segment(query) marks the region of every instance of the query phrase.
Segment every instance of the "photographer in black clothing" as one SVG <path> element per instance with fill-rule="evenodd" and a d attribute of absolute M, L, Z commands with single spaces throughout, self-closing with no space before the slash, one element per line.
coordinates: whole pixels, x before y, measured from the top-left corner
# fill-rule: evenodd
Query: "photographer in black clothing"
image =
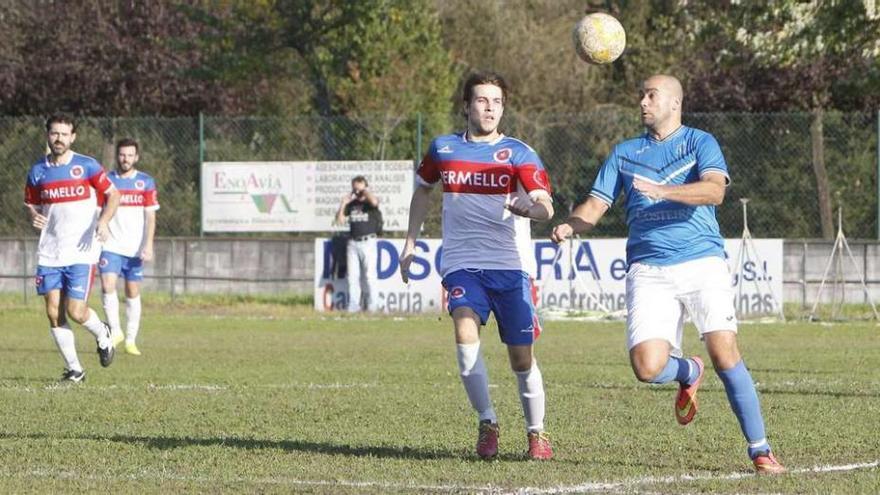
<path fill-rule="evenodd" d="M 362 288 L 366 301 L 366 310 L 376 311 L 375 289 L 376 281 L 377 235 L 380 231 L 381 215 L 378 208 L 379 200 L 368 188 L 367 179 L 363 176 L 357 176 L 352 179 L 352 191 L 343 197 L 336 218 L 336 223 L 342 225 L 348 217 L 350 229 L 350 239 L 346 249 L 348 289 L 349 298 L 348 311 L 355 312 L 362 310 L 361 298 Z"/>

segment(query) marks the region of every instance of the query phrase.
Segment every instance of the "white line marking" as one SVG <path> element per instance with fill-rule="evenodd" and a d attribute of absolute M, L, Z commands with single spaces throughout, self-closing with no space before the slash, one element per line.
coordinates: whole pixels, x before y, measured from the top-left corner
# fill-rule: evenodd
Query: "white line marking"
<path fill-rule="evenodd" d="M 723 475 L 687 475 L 634 478 L 616 482 L 587 482 L 583 484 L 545 488 L 524 487 L 508 493 L 515 494 L 521 493 L 538 494 L 560 494 L 598 492 L 613 490 L 629 490 L 642 485 L 661 484 L 667 484 L 690 481 L 735 480 L 759 476 L 752 472 L 737 472 Z M 829 465 L 790 469 L 787 475 L 794 475 L 808 473 L 843 472 L 864 469 L 870 469 L 880 466 L 880 460 L 869 462 L 833 466 Z"/>
<path fill-rule="evenodd" d="M 381 386 L 377 383 L 343 383 L 339 382 L 327 383 L 288 383 L 244 385 L 209 384 L 160 384 L 148 383 L 141 385 L 121 385 L 117 384 L 93 386 L 88 384 L 80 384 L 54 383 L 41 386 L 26 386 L 15 384 L 4 384 L 0 381 L 0 391 L 25 392 L 31 393 L 40 391 L 57 392 L 70 392 L 79 390 L 98 391 L 114 391 L 151 390 L 174 391 L 197 391 L 214 392 L 230 390 L 269 389 L 305 389 L 314 390 L 337 389 L 354 389 L 375 388 Z"/>
<path fill-rule="evenodd" d="M 562 486 L 548 488 L 522 487 L 505 492 L 490 484 L 482 485 L 466 485 L 444 484 L 425 485 L 419 484 L 372 481 L 334 480 L 306 480 L 283 477 L 255 478 L 238 476 L 226 478 L 187 476 L 166 472 L 144 472 L 125 475 L 93 475 L 63 470 L 39 469 L 23 472 L 0 471 L 0 478 L 46 478 L 87 481 L 177 481 L 209 484 L 214 483 L 242 483 L 290 486 L 332 486 L 352 488 L 370 488 L 448 492 L 457 491 L 465 491 L 478 493 L 541 494 L 557 494 L 603 492 L 614 490 L 630 490 L 643 485 L 664 484 L 692 481 L 733 480 L 756 477 L 754 473 L 740 472 L 723 475 L 687 475 L 635 478 L 614 482 L 587 482 L 576 485 Z M 880 460 L 869 462 L 790 469 L 788 475 L 808 473 L 842 472 L 880 467 Z"/>

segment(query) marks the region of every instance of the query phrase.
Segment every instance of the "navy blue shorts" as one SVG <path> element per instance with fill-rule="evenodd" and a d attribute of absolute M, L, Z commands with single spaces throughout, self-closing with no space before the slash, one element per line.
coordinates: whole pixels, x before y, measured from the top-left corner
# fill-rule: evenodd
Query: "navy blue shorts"
<path fill-rule="evenodd" d="M 520 270 L 487 270 L 463 269 L 447 274 L 443 279 L 443 285 L 448 293 L 448 310 L 450 314 L 458 307 L 469 307 L 479 316 L 481 325 L 486 325 L 490 311 L 494 314 L 499 327 L 501 341 L 509 345 L 531 345 L 538 337 L 541 331 L 540 324 L 535 311 L 533 287 L 529 275 Z"/>

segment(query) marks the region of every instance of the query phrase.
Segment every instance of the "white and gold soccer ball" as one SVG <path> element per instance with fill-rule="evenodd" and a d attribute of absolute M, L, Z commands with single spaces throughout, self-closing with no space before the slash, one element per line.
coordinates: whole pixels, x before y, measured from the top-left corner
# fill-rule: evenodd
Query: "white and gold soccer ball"
<path fill-rule="evenodd" d="M 626 43 L 626 36 L 624 28 L 616 18 L 608 14 L 602 13 L 594 13 L 584 16 L 575 26 L 573 32 L 573 39 L 576 52 L 581 59 L 591 64 L 601 65 L 613 62 L 623 53 Z"/>

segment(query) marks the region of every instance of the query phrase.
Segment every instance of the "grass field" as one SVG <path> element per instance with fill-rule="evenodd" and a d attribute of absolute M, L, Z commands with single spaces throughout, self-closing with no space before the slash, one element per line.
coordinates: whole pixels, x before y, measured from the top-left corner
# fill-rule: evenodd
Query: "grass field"
<path fill-rule="evenodd" d="M 635 382 L 626 360 L 621 323 L 549 322 L 537 349 L 547 391 L 547 426 L 555 445 L 556 459 L 545 463 L 526 461 L 523 422 L 515 383 L 492 323 L 484 334 L 493 396 L 502 427 L 500 460 L 483 462 L 473 456 L 476 425 L 458 378 L 449 317 L 353 318 L 315 314 L 307 306 L 234 298 L 171 303 L 146 296 L 140 358 L 121 354 L 109 369 L 99 367 L 93 339 L 82 329 L 76 329 L 80 357 L 87 370 L 87 382 L 72 386 L 56 385 L 62 366 L 38 302 L 0 301 L 0 493 L 133 492 L 360 493 L 632 493 L 880 493 L 880 328 L 875 323 L 743 325 L 740 343 L 758 386 L 771 443 L 792 474 L 773 478 L 752 476 L 739 429 L 717 376 L 710 372 L 701 391 L 701 412 L 688 428 L 677 425 L 672 415 L 673 386 L 653 387 Z M 686 336 L 687 351 L 706 356 L 692 328 Z"/>

